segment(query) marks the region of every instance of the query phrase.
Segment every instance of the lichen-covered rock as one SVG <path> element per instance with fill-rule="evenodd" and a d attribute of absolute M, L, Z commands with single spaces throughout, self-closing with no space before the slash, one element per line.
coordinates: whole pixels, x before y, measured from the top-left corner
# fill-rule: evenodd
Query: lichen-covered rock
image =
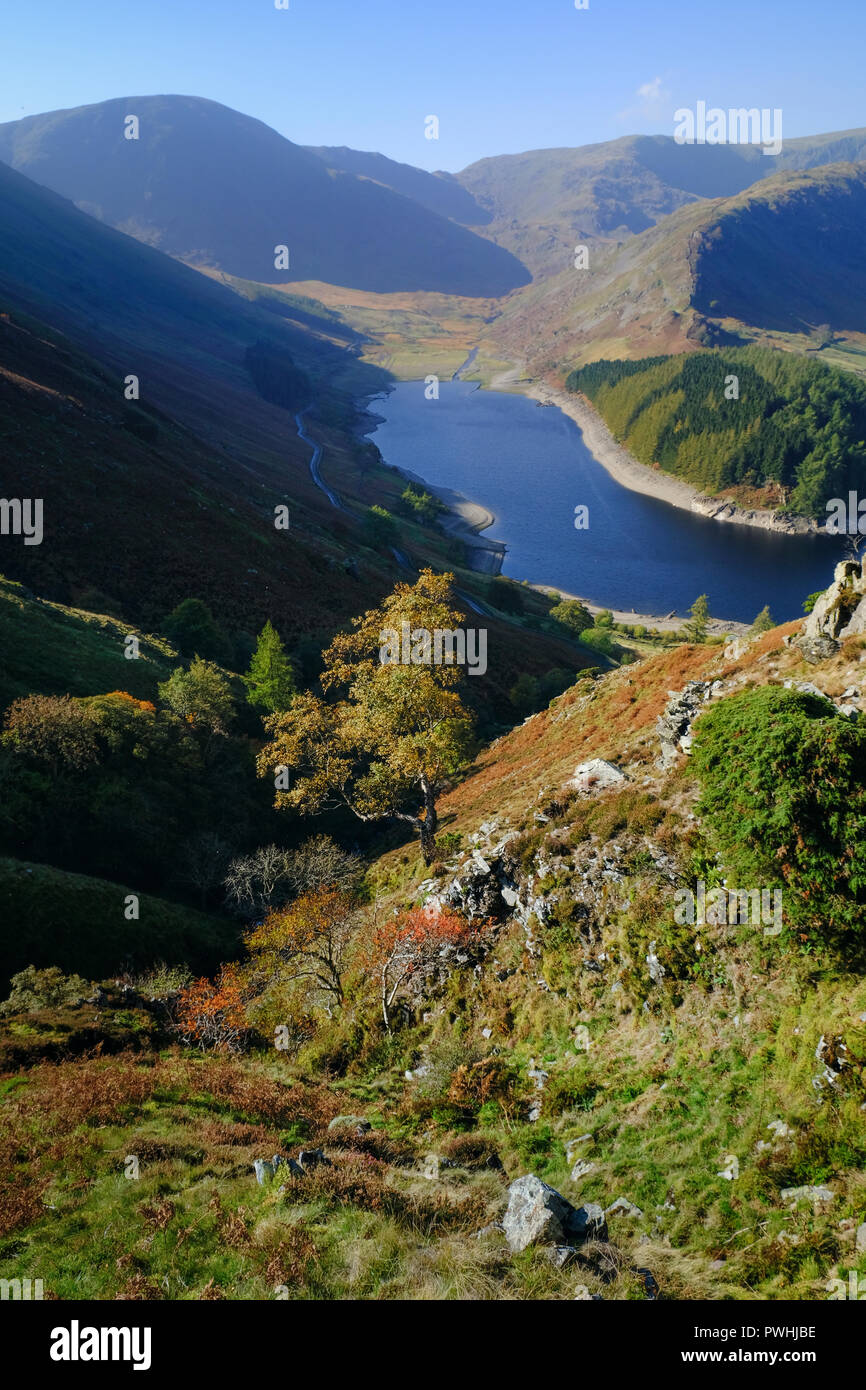
<path fill-rule="evenodd" d="M 808 1201 L 816 1208 L 828 1205 L 835 1200 L 835 1194 L 825 1186 L 805 1186 L 783 1189 L 780 1194 L 783 1202 L 787 1205 L 795 1205 L 802 1201 Z"/>
<path fill-rule="evenodd" d="M 669 692 L 669 701 L 662 715 L 657 718 L 656 727 L 661 745 L 660 766 L 665 770 L 673 766 L 680 752 L 689 752 L 691 745 L 691 727 L 704 703 L 721 688 L 721 682 L 689 681 L 681 692 Z"/>
<path fill-rule="evenodd" d="M 514 1181 L 509 1188 L 507 1209 L 503 1219 L 503 1228 L 510 1248 L 515 1254 L 533 1245 L 567 1246 L 576 1244 L 591 1237 L 604 1240 L 608 1237 L 603 1210 L 598 1203 L 590 1203 L 576 1209 L 561 1194 L 534 1175 L 526 1175 Z"/>
<path fill-rule="evenodd" d="M 606 1209 L 605 1216 L 618 1215 L 633 1217 L 641 1217 L 643 1213 L 641 1209 L 624 1197 L 619 1197 Z"/>
<path fill-rule="evenodd" d="M 573 777 L 565 785 L 584 794 L 618 788 L 627 783 L 629 779 L 615 764 L 597 757 L 581 764 L 576 768 Z"/>
<path fill-rule="evenodd" d="M 846 637 L 866 631 L 866 576 L 860 563 L 854 560 L 846 560 L 836 566 L 832 585 L 818 598 L 794 643 L 809 663 L 815 665 L 836 653 Z"/>

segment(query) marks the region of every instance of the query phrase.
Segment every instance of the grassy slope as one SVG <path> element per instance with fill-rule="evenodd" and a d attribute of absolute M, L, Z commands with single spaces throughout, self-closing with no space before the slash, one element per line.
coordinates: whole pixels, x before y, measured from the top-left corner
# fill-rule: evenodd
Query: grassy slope
<path fill-rule="evenodd" d="M 520 854 L 544 858 L 536 892 L 569 898 L 584 891 L 571 858 L 602 849 L 626 877 L 604 902 L 590 946 L 548 942 L 540 958 L 530 958 L 518 924 L 501 929 L 493 969 L 454 971 L 443 995 L 388 1048 L 371 1033 L 345 1078 L 317 1086 L 304 1079 L 346 1043 L 340 1029 L 294 1064 L 278 1054 L 239 1061 L 167 1057 L 156 1063 L 87 1061 L 31 1070 L 0 1110 L 5 1125 L 31 1137 L 26 1184 L 13 1185 L 0 1208 L 11 1227 L 1 1251 L 4 1276 L 38 1271 L 60 1297 L 279 1297 L 283 1285 L 291 1298 L 571 1298 L 580 1284 L 608 1299 L 643 1297 L 635 1265 L 650 1266 L 667 1299 L 826 1299 L 828 1277 L 866 1263 L 853 1249 L 853 1228 L 866 1207 L 861 1081 L 855 1071 L 839 1096 L 818 1105 L 811 1082 L 817 1038 L 841 1033 L 859 1066 L 866 1050 L 864 981 L 767 952 L 727 928 L 709 943 L 708 969 L 649 990 L 626 971 L 616 993 L 607 967 L 588 971 L 587 960 L 622 959 L 629 949 L 622 899 L 648 892 L 646 849 L 677 854 L 695 799 L 687 765 L 663 777 L 655 767 L 655 716 L 685 679 L 717 676 L 737 686 L 809 677 L 833 696 L 849 684 L 862 656 L 858 639 L 816 671 L 782 643 L 792 624 L 759 638 L 738 660 L 708 648 L 680 648 L 571 692 L 483 754 L 474 773 L 448 797 L 444 811 L 465 834 L 492 816 L 522 834 Z M 534 1170 L 573 1200 L 630 1198 L 644 1215 L 612 1218 L 607 1272 L 586 1265 L 555 1273 L 539 1251 L 510 1259 L 495 1235 L 479 1242 L 470 1234 L 500 1209 L 508 1179 Z M 460 1105 L 403 1079 L 403 1069 L 425 1058 L 441 1070 L 497 1051 L 516 1074 L 508 1099 L 483 1101 L 464 1089 Z M 632 777 L 632 789 L 597 800 L 588 811 L 556 792 L 577 762 L 592 756 L 614 756 Z M 289 1180 L 286 1193 L 254 1185 L 252 1159 L 323 1141 L 333 1166 L 314 1178 Z M 415 897 L 424 871 L 414 854 L 387 854 L 374 872 L 383 908 Z M 827 1181 L 837 1194 L 829 1211 L 784 1207 L 780 1187 Z M 369 1138 L 337 1140 L 326 1124 L 337 1112 L 365 1114 L 374 1126 Z M 526 1123 L 531 1058 L 549 1072 L 540 1121 Z M 453 1153 L 459 1164 L 432 1183 L 420 1177 L 419 1164 L 428 1151 Z M 578 1181 L 569 1178 L 563 1143 L 582 1134 L 578 1154 L 593 1166 Z M 141 1154 L 139 1181 L 123 1178 L 124 1155 Z M 503 1174 L 474 1166 L 493 1149 L 503 1158 Z M 777 1118 L 790 1126 L 790 1137 L 774 1143 L 766 1125 Z M 739 1179 L 719 1177 L 731 1154 L 740 1159 Z M 590 1031 L 588 1054 L 573 1042 L 578 1022 Z"/>
<path fill-rule="evenodd" d="M 231 922 L 146 893 L 139 893 L 139 919 L 127 920 L 123 912 L 129 890 L 119 883 L 8 858 L 0 858 L 0 949 L 4 987 L 12 975 L 32 964 L 39 968 L 57 964 L 66 972 L 82 973 L 89 978 L 99 978 L 125 968 L 143 969 L 162 961 L 169 965 L 187 962 L 195 969 L 212 971 L 237 950 L 238 934 Z"/>
<path fill-rule="evenodd" d="M 115 618 L 38 599 L 18 583 L 0 577 L 0 652 L 15 653 L 14 664 L 6 663 L 0 675 L 0 710 L 14 699 L 32 693 L 83 696 L 123 688 L 138 699 L 155 699 L 157 682 L 167 679 L 178 660 L 173 646 L 160 636 L 139 634 L 139 657 L 135 661 L 124 658 L 125 639 L 131 627 Z"/>

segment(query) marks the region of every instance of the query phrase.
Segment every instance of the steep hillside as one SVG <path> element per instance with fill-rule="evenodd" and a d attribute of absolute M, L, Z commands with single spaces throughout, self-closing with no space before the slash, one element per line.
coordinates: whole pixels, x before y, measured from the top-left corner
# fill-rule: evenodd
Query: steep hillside
<path fill-rule="evenodd" d="M 696 275 L 693 306 L 707 317 L 738 320 L 764 330 L 802 334 L 823 326 L 843 333 L 866 332 L 866 273 L 861 252 L 866 224 L 866 165 L 833 165 L 819 171 L 782 175 L 762 183 L 725 204 L 703 227 L 690 248 Z"/>
<path fill-rule="evenodd" d="M 372 179 L 421 204 L 437 214 L 468 226 L 484 226 L 491 218 L 453 175 L 442 171 L 430 173 L 414 166 L 392 160 L 379 153 L 358 151 L 347 147 L 308 147 L 309 152 L 319 157 L 328 168 Z"/>
<path fill-rule="evenodd" d="M 310 481 L 306 459 L 298 459 L 294 476 L 279 477 L 275 470 L 253 473 L 148 403 L 125 401 L 122 379 L 33 318 L 0 314 L 0 385 L 3 495 L 41 498 L 44 535 L 41 545 L 26 545 L 19 536 L 1 538 L 4 572 L 46 597 L 104 611 L 153 627 L 179 602 L 192 595 L 208 602 L 230 630 L 250 632 L 270 617 L 290 634 L 329 629 L 340 612 L 347 617 L 358 603 L 359 589 L 372 596 L 387 584 L 383 563 L 371 556 L 356 579 L 344 569 L 349 553 L 339 538 L 328 534 L 327 502 Z M 293 531 L 275 530 L 274 506 L 289 503 Z M 151 393 L 145 357 L 136 359 L 148 397 Z M 208 381 L 208 391 L 218 392 L 219 380 Z M 251 408 L 257 412 L 256 396 L 248 390 Z"/>
<path fill-rule="evenodd" d="M 310 995 L 283 1051 L 268 1045 L 270 1014 L 244 1051 L 210 1052 L 176 1045 L 174 975 L 127 977 L 123 993 L 110 981 L 84 1005 L 81 982 L 27 974 L 5 1008 L 0 1045 L 27 1078 L 2 1106 L 4 1275 L 25 1275 L 35 1262 L 57 1297 L 593 1300 L 827 1300 L 864 1275 L 866 1039 L 861 918 L 835 941 L 828 927 L 863 901 L 857 845 L 815 876 L 821 850 L 862 816 L 864 744 L 853 693 L 866 653 L 855 615 L 866 586 L 857 566 L 843 566 L 804 634 L 796 622 L 726 648 L 685 646 L 599 679 L 587 678 L 480 755 L 471 774 L 444 799 L 448 855 L 429 872 L 412 850 L 395 849 L 368 866 L 365 929 L 343 1002 L 323 1010 Z M 368 955 L 393 914 L 424 902 L 439 921 L 475 917 L 478 930 L 407 978 L 390 1001 L 388 1032 Z M 801 798 L 815 760 L 832 751 L 846 788 L 820 784 L 846 821 L 811 813 L 816 784 Z M 780 791 L 804 838 L 786 843 L 784 866 L 764 838 L 785 836 L 773 808 Z M 73 1055 L 98 1035 L 114 1051 L 134 1026 L 124 1057 Z M 138 1182 L 118 1181 L 124 1154 L 138 1159 Z M 73 1056 L 46 1067 L 65 1036 Z M 761 861 L 732 863 L 733 843 Z M 561 1193 L 565 1206 L 539 1190 L 539 1178 Z M 542 1219 L 546 1201 L 569 1227 Z"/>
<path fill-rule="evenodd" d="M 699 346 L 756 339 L 811 352 L 831 346 L 835 334 L 852 355 L 844 363 L 857 369 L 866 316 L 863 277 L 858 260 L 866 202 L 865 166 L 842 164 L 807 172 L 776 175 L 735 197 L 694 202 L 613 249 L 592 248 L 587 269 L 570 268 L 526 288 L 508 303 L 486 334 L 491 350 L 526 358 L 536 367 L 552 369 L 569 357 L 577 364 L 606 357 L 640 357 Z M 812 267 L 810 254 L 818 240 L 823 248 L 819 263 Z"/>
<path fill-rule="evenodd" d="M 697 199 L 730 196 L 780 171 L 809 169 L 834 162 L 861 160 L 866 154 L 866 131 L 860 130 L 785 141 L 779 156 L 765 156 L 759 147 L 748 145 L 679 145 L 669 136 L 630 136 L 590 146 L 536 151 L 482 159 L 456 176 L 490 217 L 487 233 L 520 257 L 538 277 L 556 274 L 571 263 L 575 242 L 614 241 L 642 232 L 678 208 Z"/>
<path fill-rule="evenodd" d="M 483 296 L 504 294 L 530 277 L 510 253 L 371 178 L 327 168 L 321 159 L 256 120 L 214 102 L 187 96 L 133 96 L 29 118 L 0 127 L 0 159 L 67 197 L 93 216 L 174 256 L 253 280 L 277 283 L 315 279 L 372 290 L 430 290 Z M 123 137 L 128 114 L 140 120 L 138 139 Z M 276 266 L 277 247 L 288 247 L 289 267 Z"/>

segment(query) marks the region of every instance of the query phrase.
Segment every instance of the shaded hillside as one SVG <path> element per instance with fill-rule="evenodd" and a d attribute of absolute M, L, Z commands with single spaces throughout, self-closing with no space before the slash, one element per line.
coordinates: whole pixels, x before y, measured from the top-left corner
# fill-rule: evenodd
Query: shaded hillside
<path fill-rule="evenodd" d="M 165 409 L 219 447 L 228 449 L 237 467 L 250 470 L 253 480 L 285 481 L 287 463 L 298 466 L 297 486 L 316 502 L 314 487 L 304 480 L 310 450 L 298 443 L 291 415 L 262 401 L 244 364 L 245 350 L 263 336 L 294 355 L 321 394 L 350 369 L 360 390 L 381 387 L 384 375 L 359 366 L 354 356 L 299 323 L 255 308 L 223 285 L 103 225 L 51 191 L 0 164 L 0 303 L 50 323 L 124 376 L 131 372 L 139 377 L 141 400 Z"/>
<path fill-rule="evenodd" d="M 866 165 L 834 165 L 825 170 L 783 175 L 763 183 L 727 203 L 693 240 L 691 252 L 697 275 L 693 298 L 695 308 L 705 315 L 734 318 L 763 329 L 801 333 L 825 324 L 839 331 L 866 332 L 866 271 L 862 251 L 866 226 Z"/>
<path fill-rule="evenodd" d="M 248 279 L 277 283 L 315 279 L 373 290 L 430 290 L 483 296 L 504 294 L 529 278 L 525 270 L 508 252 L 380 183 L 327 168 L 321 159 L 254 119 L 212 101 L 186 96 L 135 96 L 29 118 L 0 127 L 0 157 L 15 168 L 68 197 L 93 216 L 175 256 Z M 129 113 L 140 119 L 139 139 L 124 139 L 124 120 Z M 277 247 L 288 247 L 289 268 L 275 268 Z"/>
<path fill-rule="evenodd" d="M 211 604 L 229 628 L 250 631 L 270 616 L 288 633 L 328 629 L 338 614 L 348 615 L 358 603 L 359 589 L 372 597 L 386 581 L 365 568 L 365 579 L 352 578 L 343 567 L 347 552 L 321 528 L 318 502 L 311 511 L 304 494 L 318 495 L 299 470 L 302 487 L 273 476 L 257 483 L 225 455 L 210 448 L 163 412 L 124 400 L 122 379 L 34 320 L 0 315 L 0 440 L 3 457 L 0 474 L 4 496 L 26 495 L 44 500 L 44 540 L 31 547 L 14 535 L 1 538 L 3 570 L 43 595 L 103 611 L 107 608 L 136 622 L 154 625 L 183 598 L 196 595 Z M 274 505 L 290 500 L 294 530 L 282 533 L 274 528 Z"/>
<path fill-rule="evenodd" d="M 437 214 L 468 226 L 481 226 L 490 221 L 490 217 L 453 175 L 442 171 L 430 173 L 415 166 L 395 161 L 379 153 L 354 150 L 348 147 L 306 146 L 307 150 L 321 159 L 328 168 L 372 179 L 421 204 Z"/>

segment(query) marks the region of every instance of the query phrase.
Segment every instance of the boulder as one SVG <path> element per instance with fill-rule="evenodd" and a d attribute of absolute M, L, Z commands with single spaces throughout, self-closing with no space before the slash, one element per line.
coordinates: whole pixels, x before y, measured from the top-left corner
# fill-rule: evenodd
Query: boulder
<path fill-rule="evenodd" d="M 573 777 L 565 786 L 585 794 L 619 788 L 630 780 L 615 764 L 600 758 L 596 758 L 581 764 L 576 768 Z"/>
<path fill-rule="evenodd" d="M 534 1175 L 526 1175 L 511 1183 L 508 1193 L 508 1205 L 503 1221 L 503 1228 L 510 1248 L 515 1254 L 533 1245 L 563 1246 L 576 1244 L 589 1238 L 606 1239 L 607 1233 L 603 1209 L 595 1202 L 576 1209 L 561 1194 Z"/>
<path fill-rule="evenodd" d="M 866 631 L 866 577 L 860 563 L 855 560 L 845 560 L 836 566 L 832 585 L 818 598 L 794 643 L 809 663 L 816 664 L 827 659 L 839 650 L 841 643 L 846 637 Z"/>
<path fill-rule="evenodd" d="M 787 1205 L 795 1205 L 801 1201 L 809 1201 L 815 1208 L 830 1204 L 835 1198 L 835 1194 L 825 1186 L 814 1186 L 807 1185 L 798 1187 L 783 1189 L 780 1194 L 783 1202 Z"/>
<path fill-rule="evenodd" d="M 605 1216 L 620 1215 L 634 1217 L 641 1217 L 643 1213 L 641 1209 L 623 1197 L 619 1197 L 606 1209 Z"/>
<path fill-rule="evenodd" d="M 371 1125 L 367 1119 L 357 1115 L 348 1114 L 335 1116 L 329 1123 L 328 1128 L 329 1132 L 350 1132 L 358 1137 L 370 1131 Z"/>
<path fill-rule="evenodd" d="M 858 1254 L 866 1253 L 866 1221 L 858 1226 L 856 1233 L 856 1250 Z"/>
<path fill-rule="evenodd" d="M 576 1258 L 576 1252 L 574 1246 L 561 1245 L 549 1247 L 547 1251 L 547 1257 L 552 1265 L 557 1269 L 563 1269 L 573 1262 Z"/>
<path fill-rule="evenodd" d="M 430 1181 L 439 1180 L 442 1163 L 438 1154 L 431 1153 L 424 1158 L 421 1169 L 421 1175 L 426 1179 Z"/>
<path fill-rule="evenodd" d="M 306 1173 L 319 1166 L 330 1166 L 330 1162 L 321 1149 L 316 1149 L 312 1150 L 302 1150 L 298 1155 L 297 1162 L 301 1170 Z"/>

